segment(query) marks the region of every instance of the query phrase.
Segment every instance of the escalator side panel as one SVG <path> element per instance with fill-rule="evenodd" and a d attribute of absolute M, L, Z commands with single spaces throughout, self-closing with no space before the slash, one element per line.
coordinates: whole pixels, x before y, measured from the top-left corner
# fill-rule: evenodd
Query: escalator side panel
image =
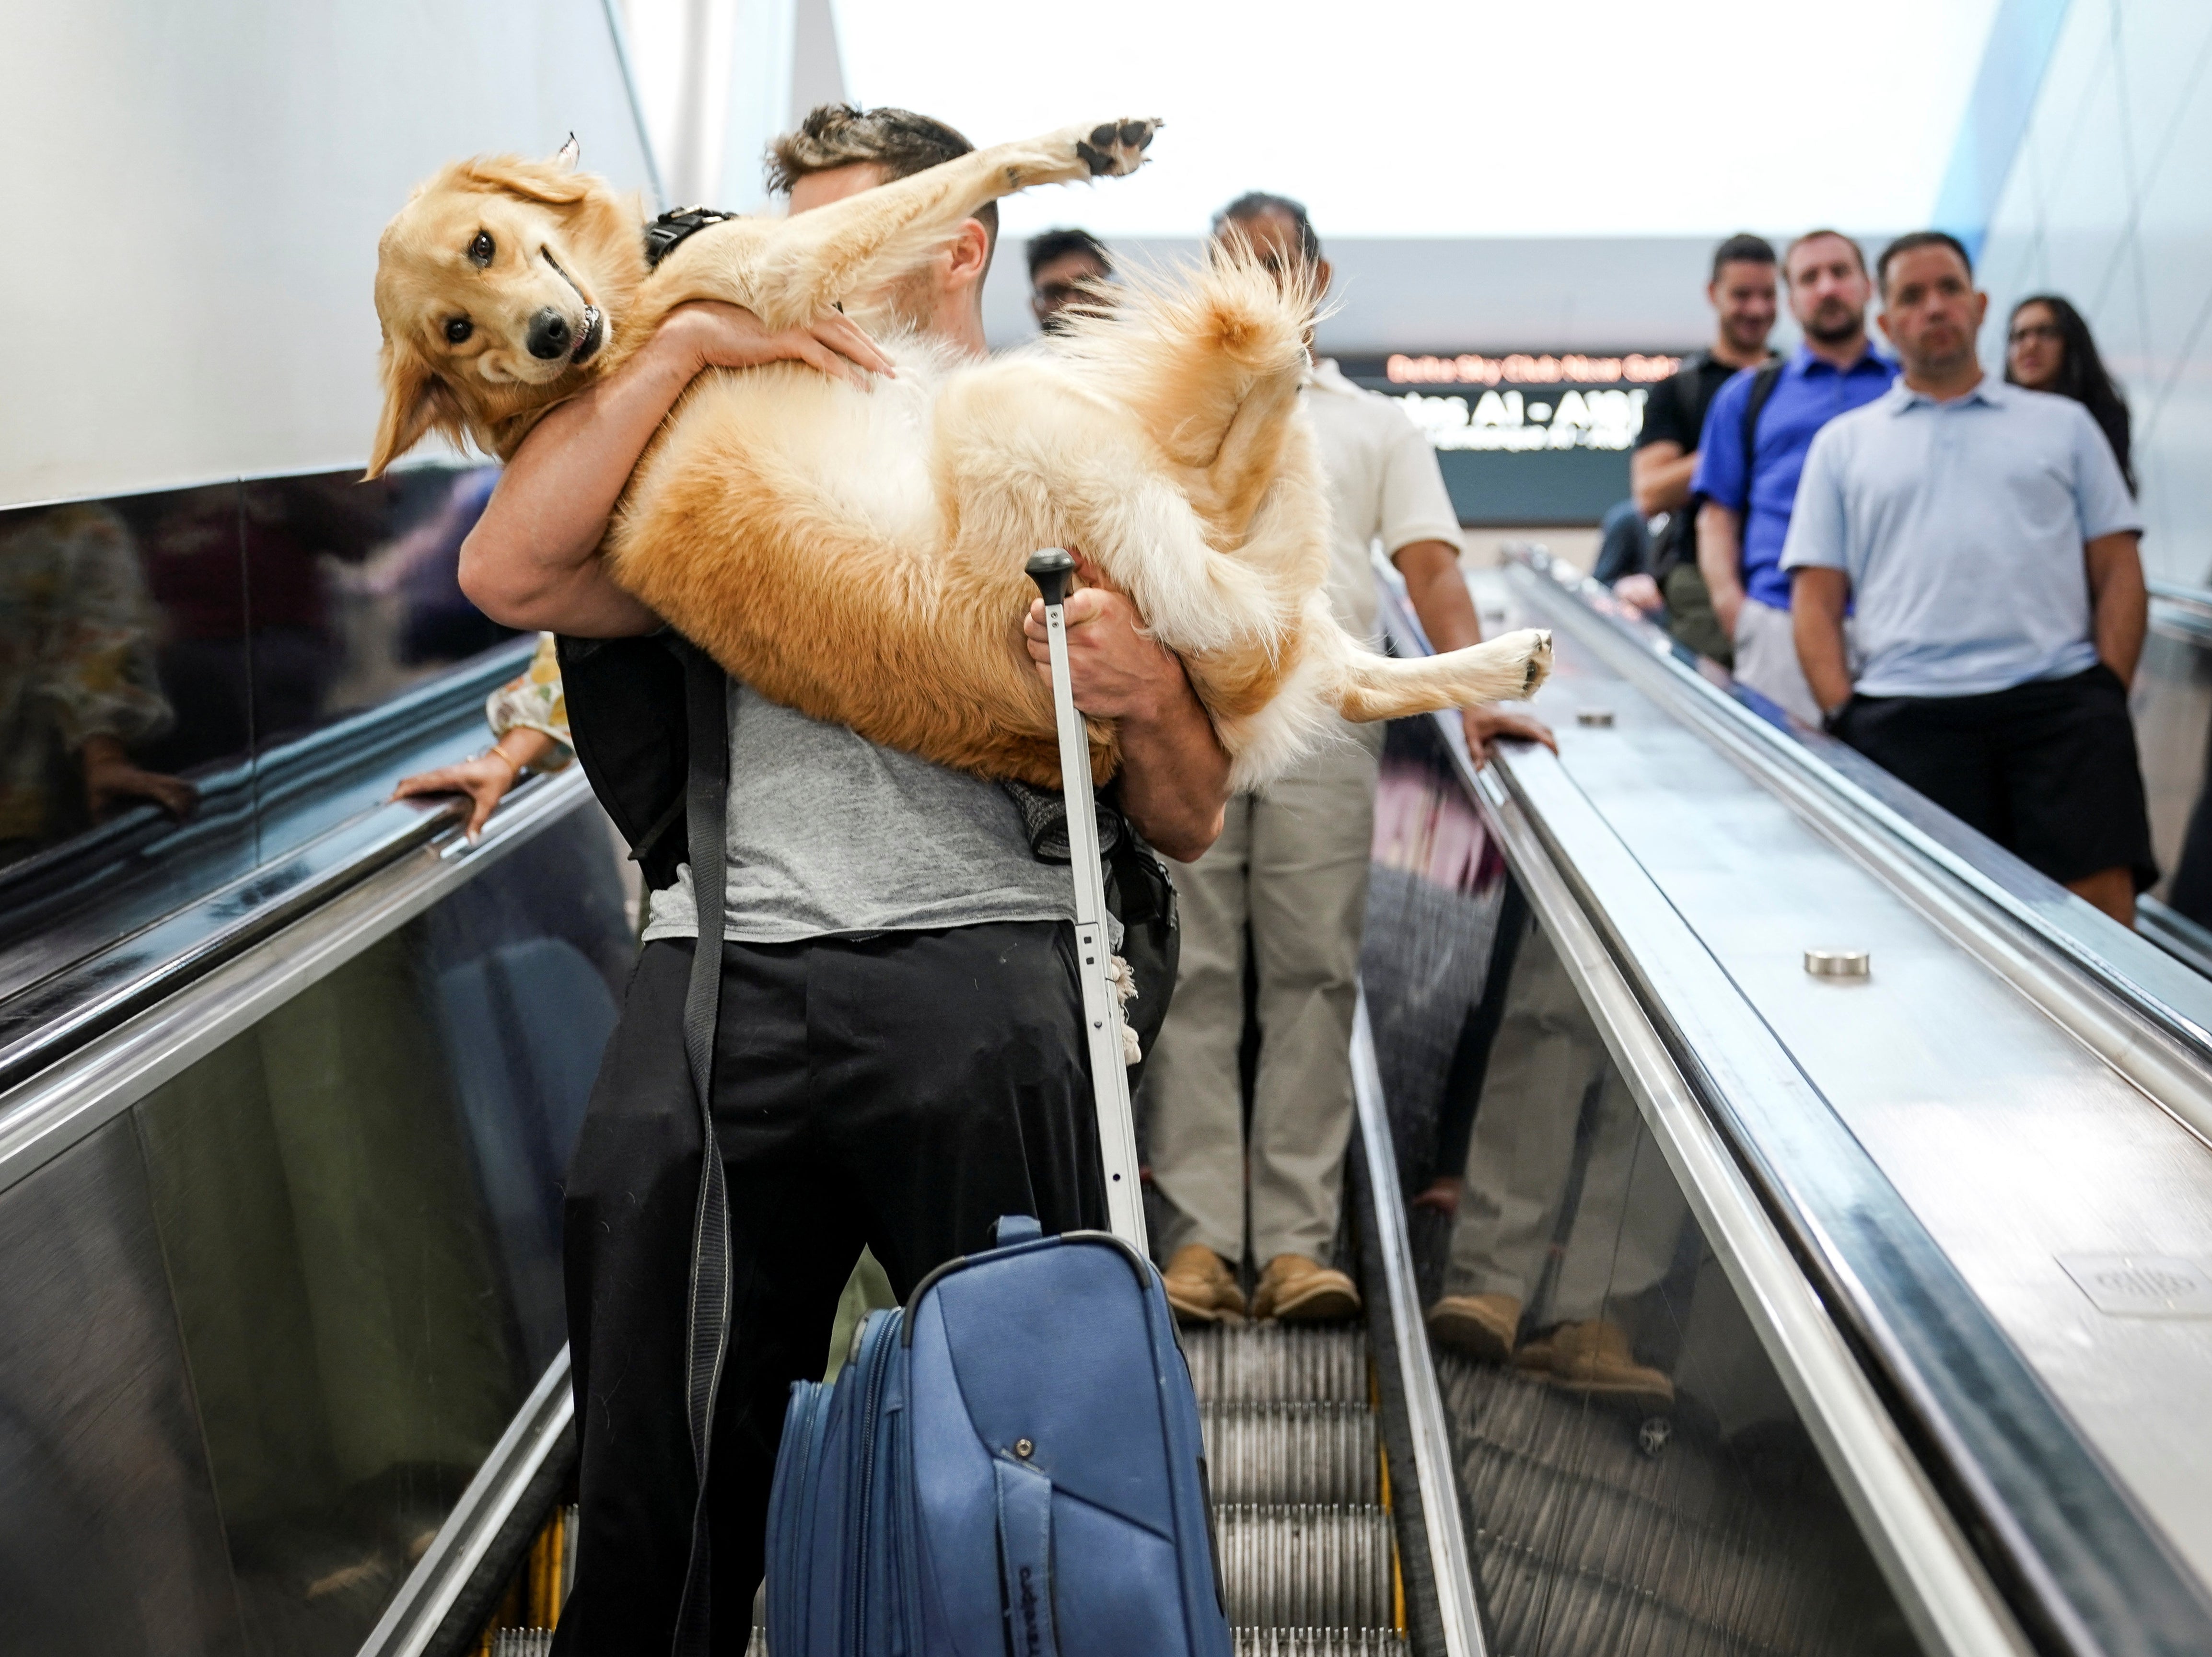
<path fill-rule="evenodd" d="M 182 1343 L 170 1299 L 141 1151 L 130 1122 L 117 1120 L 82 1142 L 30 1180 L 0 1194 L 0 1649 L 13 1657 L 90 1651 L 127 1657 L 173 1651 L 241 1656 L 247 1649 Z"/>
<path fill-rule="evenodd" d="M 259 1651 L 349 1657 L 378 1622 L 549 1374 L 566 1375 L 559 1248 L 562 1177 L 632 948 L 606 826 L 594 810 L 575 810 L 547 822 L 420 913 L 346 953 L 77 1143 L 0 1190 L 0 1215 L 54 1204 L 89 1157 L 126 1152 L 135 1184 L 82 1197 L 82 1223 L 123 1228 L 150 1259 L 19 1309 L 5 1303 L 40 1246 L 0 1229 L 0 1411 L 20 1410 L 10 1376 L 33 1361 L 52 1372 L 33 1395 L 103 1397 L 161 1364 L 80 1335 L 82 1308 L 112 1296 L 126 1312 L 149 1296 L 190 1391 L 168 1436 L 191 1449 L 201 1496 L 198 1530 L 157 1508 L 146 1518 L 142 1557 L 85 1546 L 70 1603 L 128 1610 L 192 1558 L 211 1559 L 227 1624 L 173 1607 L 154 1637 L 44 1642 L 24 1650 Z M 44 1433 L 62 1488 L 99 1487 L 108 1427 L 70 1436 Z M 0 1535 L 36 1524 L 47 1494 L 28 1478 L 0 1478 Z M 12 1617 L 0 1614 L 0 1651 L 12 1653 Z"/>

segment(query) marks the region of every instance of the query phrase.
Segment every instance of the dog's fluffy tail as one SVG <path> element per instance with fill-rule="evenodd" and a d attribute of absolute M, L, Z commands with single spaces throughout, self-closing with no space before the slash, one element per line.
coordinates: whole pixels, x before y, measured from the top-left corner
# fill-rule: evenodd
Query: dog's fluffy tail
<path fill-rule="evenodd" d="M 1553 654 L 1550 632 L 1524 628 L 1474 646 L 1425 658 L 1402 660 L 1362 651 L 1346 652 L 1334 697 L 1334 705 L 1346 719 L 1364 723 L 1498 701 L 1522 699 L 1534 693 L 1548 674 Z"/>

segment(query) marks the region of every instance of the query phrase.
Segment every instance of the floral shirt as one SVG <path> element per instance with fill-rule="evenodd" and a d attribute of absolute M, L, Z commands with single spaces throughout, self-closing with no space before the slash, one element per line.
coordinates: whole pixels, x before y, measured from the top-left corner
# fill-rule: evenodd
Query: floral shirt
<path fill-rule="evenodd" d="M 173 710 L 158 687 L 154 655 L 156 620 L 134 543 L 120 517 L 105 506 L 82 503 L 0 519 L 0 842 L 37 841 L 63 831 L 73 804 L 53 797 L 62 778 L 80 770 L 75 756 L 89 739 L 107 735 L 127 744 L 161 733 L 175 722 Z"/>
<path fill-rule="evenodd" d="M 559 748 L 531 768 L 553 772 L 565 768 L 573 758 L 562 683 L 552 633 L 541 634 L 538 647 L 524 672 L 492 692 L 486 702 L 486 717 L 495 741 L 516 727 L 538 731 L 553 740 Z"/>

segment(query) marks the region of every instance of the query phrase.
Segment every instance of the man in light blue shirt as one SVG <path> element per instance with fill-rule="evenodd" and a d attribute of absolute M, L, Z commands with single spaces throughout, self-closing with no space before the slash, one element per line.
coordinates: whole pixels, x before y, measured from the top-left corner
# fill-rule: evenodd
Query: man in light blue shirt
<path fill-rule="evenodd" d="M 2117 918 L 2131 922 L 2135 895 L 2155 877 L 2127 693 L 2144 637 L 2148 604 L 2137 549 L 2142 520 L 2104 435 L 2079 403 L 1986 379 L 1974 351 L 1987 296 L 1975 292 L 1966 249 L 1940 231 L 1902 236 L 1881 258 L 1881 327 L 1899 355 L 1904 375 L 1881 399 L 1823 428 L 1808 452 L 1781 561 L 1792 578 L 1795 640 L 1803 671 L 1830 730 L 1948 810 Z M 1855 609 L 1856 679 L 1843 633 L 1846 606 Z"/>

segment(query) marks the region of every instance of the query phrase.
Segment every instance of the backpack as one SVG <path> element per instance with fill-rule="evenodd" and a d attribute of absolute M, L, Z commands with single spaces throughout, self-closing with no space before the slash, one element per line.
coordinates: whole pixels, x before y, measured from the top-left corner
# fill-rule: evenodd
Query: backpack
<path fill-rule="evenodd" d="M 1695 494 L 1682 507 L 1670 515 L 1653 549 L 1651 574 L 1662 586 L 1671 571 L 1686 563 L 1695 568 L 1697 557 L 1696 518 L 1705 497 Z M 1756 369 L 1750 387 L 1741 426 L 1743 470 L 1747 494 L 1754 463 L 1757 422 L 1789 360 L 1778 357 Z M 1700 363 L 1711 355 L 1701 354 Z"/>
<path fill-rule="evenodd" d="M 627 639 L 556 639 L 572 746 L 595 794 L 628 845 L 649 889 L 672 885 L 688 855 L 685 796 L 689 765 L 684 663 L 696 648 L 670 628 Z M 1117 808 L 1119 781 L 1101 791 L 1101 826 L 1118 828 L 1104 854 L 1108 907 L 1123 928 L 1117 951 L 1133 971 L 1136 992 L 1127 1017 L 1147 1054 L 1164 1018 L 1179 968 L 1179 920 L 1174 889 L 1165 865 Z M 1065 818 L 1035 813 L 1018 786 L 1012 789 L 1037 855 L 1044 861 L 1066 862 Z"/>

